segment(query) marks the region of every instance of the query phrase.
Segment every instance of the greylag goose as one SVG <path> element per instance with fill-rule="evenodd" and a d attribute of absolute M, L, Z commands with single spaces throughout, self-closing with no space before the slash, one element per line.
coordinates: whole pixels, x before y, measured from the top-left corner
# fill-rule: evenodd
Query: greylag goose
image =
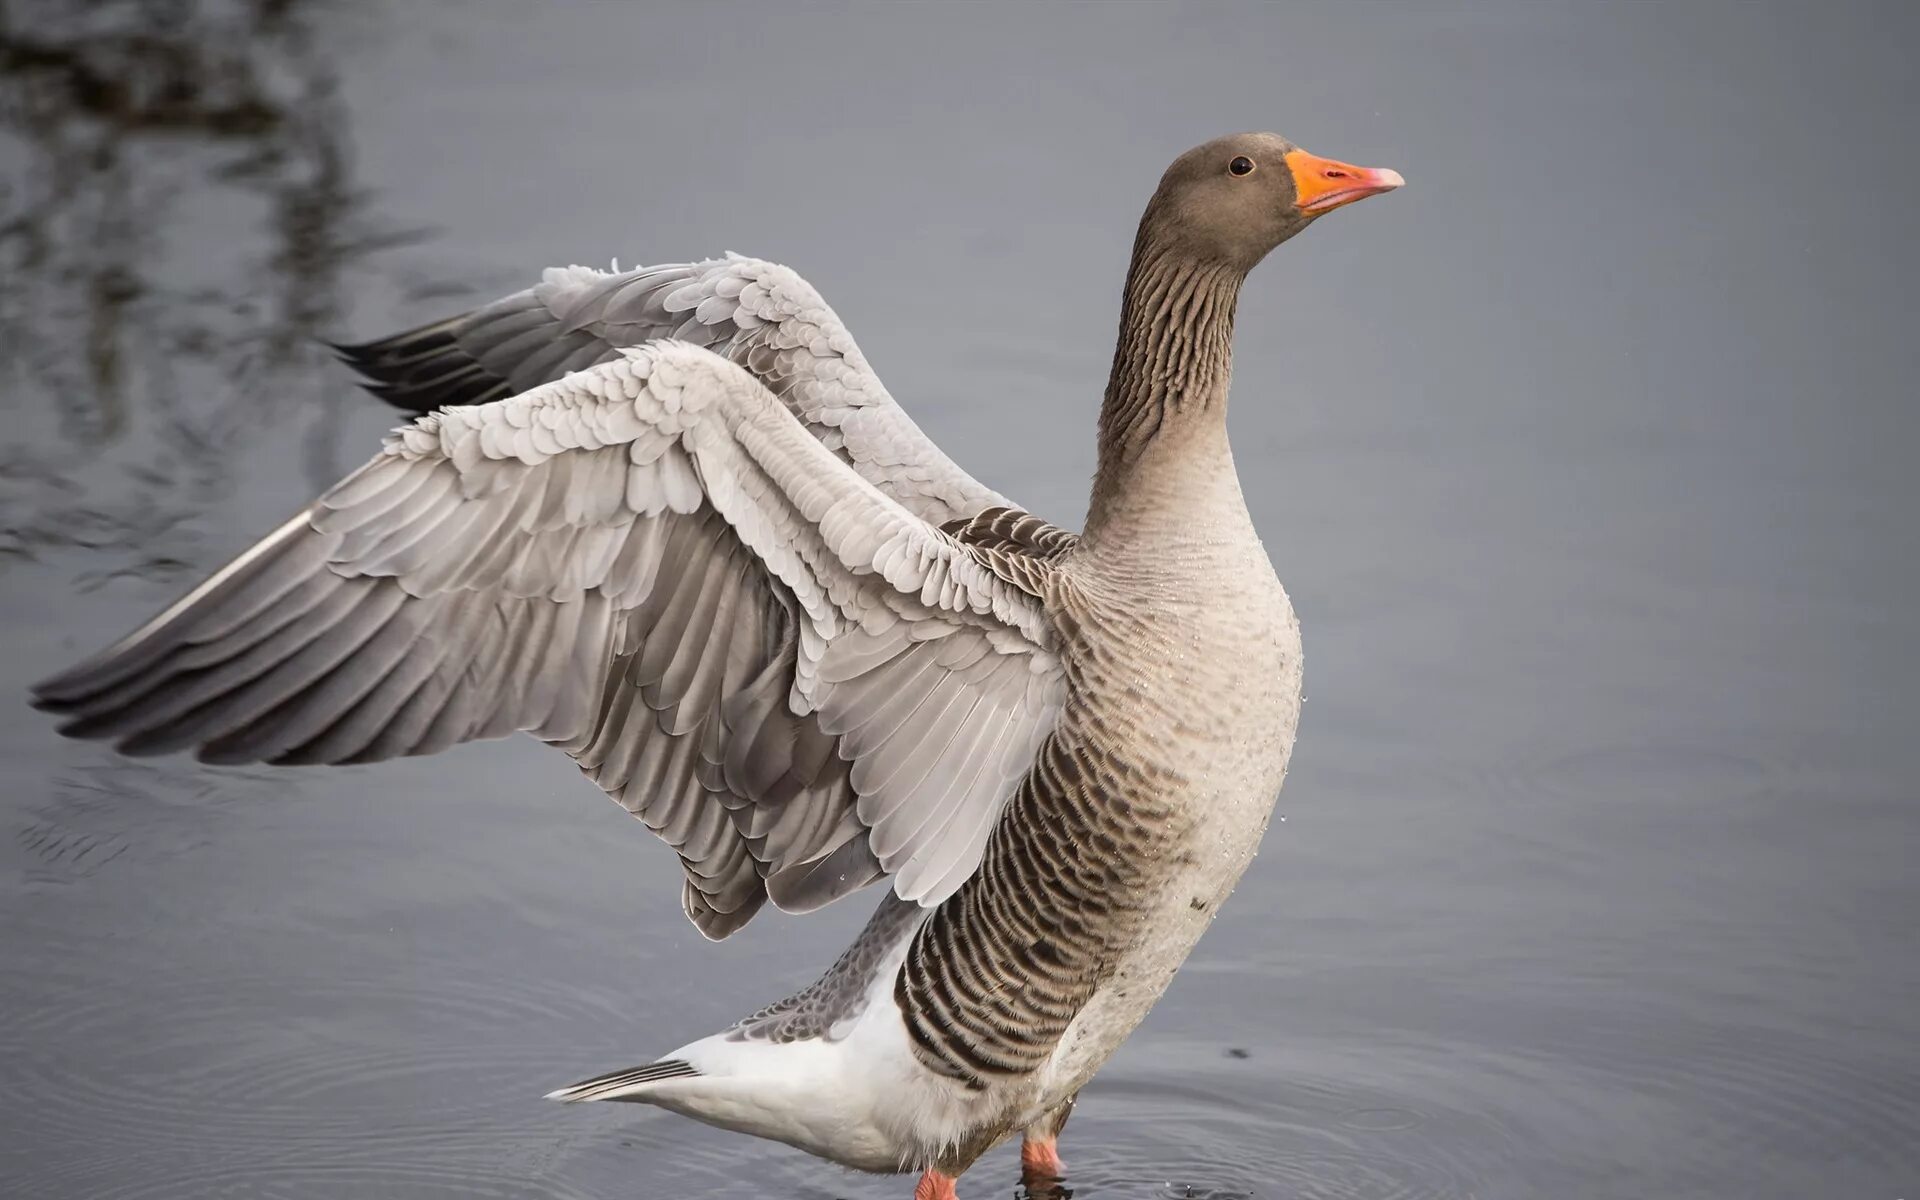
<path fill-rule="evenodd" d="M 983 1151 L 1018 1133 L 1028 1182 L 1061 1174 L 1054 1140 L 1078 1093 L 1156 1001 L 1254 855 L 1288 766 L 1302 696 L 1299 627 L 1244 504 L 1225 430 L 1231 335 L 1241 281 L 1266 254 L 1328 211 L 1401 185 L 1399 174 L 1316 158 L 1274 134 L 1242 134 L 1199 145 L 1168 168 L 1139 225 L 1098 432 L 1098 466 L 1085 530 L 1077 537 L 1023 511 L 955 466 L 894 403 L 830 308 L 791 270 L 741 256 L 610 274 L 570 267 L 486 308 L 345 353 L 397 405 L 434 410 L 393 432 L 378 455 L 171 607 L 108 649 L 34 689 L 71 737 L 110 739 L 129 755 L 193 749 L 209 763 L 362 764 L 523 731 L 558 747 L 680 855 L 685 913 L 711 939 L 736 931 L 765 903 L 804 913 L 884 877 L 887 895 L 852 946 L 811 987 L 661 1058 L 559 1089 L 554 1099 L 641 1101 L 871 1172 L 919 1172 L 917 1200 L 940 1200 Z"/>

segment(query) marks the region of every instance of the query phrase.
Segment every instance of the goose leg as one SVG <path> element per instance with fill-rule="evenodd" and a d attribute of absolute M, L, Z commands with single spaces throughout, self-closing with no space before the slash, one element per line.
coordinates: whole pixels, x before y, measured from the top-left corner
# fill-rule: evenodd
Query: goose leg
<path fill-rule="evenodd" d="M 928 1167 L 916 1185 L 913 1200 L 957 1200 L 955 1176 L 947 1174 L 933 1167 Z"/>
<path fill-rule="evenodd" d="M 1071 1113 L 1076 1097 L 1069 1097 L 1066 1101 L 1037 1120 L 1024 1131 L 1021 1154 L 1023 1186 L 1034 1191 L 1051 1186 L 1065 1177 L 1065 1168 L 1057 1148 L 1057 1138 Z"/>

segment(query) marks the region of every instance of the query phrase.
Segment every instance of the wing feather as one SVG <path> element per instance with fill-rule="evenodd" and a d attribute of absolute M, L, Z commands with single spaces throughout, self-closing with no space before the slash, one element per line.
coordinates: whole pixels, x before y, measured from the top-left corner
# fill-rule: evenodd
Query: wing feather
<path fill-rule="evenodd" d="M 866 368 L 805 285 L 750 264 L 714 273 L 677 268 L 557 290 L 543 320 L 521 303 L 496 305 L 459 328 L 478 339 L 475 361 L 542 373 L 580 350 L 556 341 L 614 317 L 759 331 L 781 396 L 736 363 L 695 346 L 658 342 L 510 398 L 435 413 L 395 432 L 381 455 L 133 636 L 38 688 L 39 703 L 73 718 L 65 730 L 145 754 L 192 748 L 210 762 L 367 763 L 523 730 L 556 745 L 681 856 L 684 908 L 708 936 L 725 936 L 766 901 L 805 912 L 891 872 L 900 896 L 932 904 L 960 885 L 1018 778 L 1008 767 L 1046 733 L 1064 688 L 1030 563 L 1011 571 L 942 530 L 836 455 L 799 413 L 844 420 L 858 405 L 822 389 Z M 380 357 L 416 389 L 466 368 L 447 352 L 454 326 L 415 333 Z"/>
<path fill-rule="evenodd" d="M 338 347 L 345 360 L 388 402 L 420 413 L 451 404 L 471 404 L 525 391 L 619 356 L 620 349 L 671 338 L 704 347 L 744 368 L 785 403 L 801 423 L 883 492 L 923 519 L 938 525 L 1007 503 L 948 459 L 890 397 L 839 318 L 810 284 L 785 266 L 735 255 L 693 263 L 656 265 L 613 274 L 576 266 L 548 270 L 539 284 L 471 312 L 367 344 Z"/>

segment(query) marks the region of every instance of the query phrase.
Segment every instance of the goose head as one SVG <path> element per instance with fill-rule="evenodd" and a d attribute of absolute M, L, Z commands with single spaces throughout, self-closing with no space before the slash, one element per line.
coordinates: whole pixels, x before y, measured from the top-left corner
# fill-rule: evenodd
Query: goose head
<path fill-rule="evenodd" d="M 1180 251 L 1198 260 L 1229 265 L 1245 272 L 1257 264 L 1267 253 L 1330 211 L 1404 185 L 1403 177 L 1395 170 L 1363 167 L 1315 156 L 1274 133 L 1241 133 L 1217 138 L 1180 155 L 1165 173 L 1147 209 L 1142 232 L 1164 248 Z"/>

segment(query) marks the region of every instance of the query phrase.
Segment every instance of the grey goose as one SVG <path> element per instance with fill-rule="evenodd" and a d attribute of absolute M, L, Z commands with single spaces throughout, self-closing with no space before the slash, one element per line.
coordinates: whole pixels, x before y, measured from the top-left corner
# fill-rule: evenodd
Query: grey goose
<path fill-rule="evenodd" d="M 1302 696 L 1299 625 L 1251 522 L 1228 444 L 1226 414 L 1236 296 L 1253 266 L 1324 213 L 1402 184 L 1400 175 L 1314 157 L 1274 134 L 1240 134 L 1199 145 L 1168 168 L 1139 224 L 1098 431 L 1098 463 L 1085 530 L 1075 536 L 1023 511 L 948 460 L 893 401 L 832 310 L 790 269 L 740 256 L 612 273 L 569 267 L 481 310 L 344 352 L 383 397 L 425 414 L 388 436 L 382 452 L 174 605 L 106 650 L 34 688 L 69 736 L 111 740 L 128 755 L 193 750 L 208 763 L 362 764 L 524 731 L 559 748 L 680 855 L 684 911 L 710 939 L 741 928 L 764 903 L 803 913 L 884 878 L 886 895 L 853 946 L 807 989 L 658 1059 L 557 1090 L 555 1099 L 641 1101 L 872 1172 L 918 1172 L 917 1200 L 939 1200 L 982 1152 L 1019 1133 L 1029 1183 L 1061 1175 L 1054 1140 L 1077 1094 L 1158 999 L 1254 855 L 1288 766 Z"/>

